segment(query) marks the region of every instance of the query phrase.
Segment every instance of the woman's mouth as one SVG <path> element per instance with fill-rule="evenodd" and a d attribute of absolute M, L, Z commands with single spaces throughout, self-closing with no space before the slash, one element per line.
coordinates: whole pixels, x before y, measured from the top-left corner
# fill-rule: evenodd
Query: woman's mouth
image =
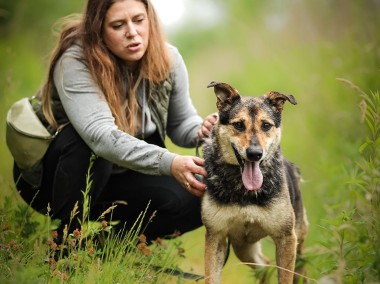
<path fill-rule="evenodd" d="M 131 43 L 127 45 L 127 48 L 128 50 L 134 52 L 132 51 L 137 51 L 139 49 L 140 45 L 140 43 Z"/>

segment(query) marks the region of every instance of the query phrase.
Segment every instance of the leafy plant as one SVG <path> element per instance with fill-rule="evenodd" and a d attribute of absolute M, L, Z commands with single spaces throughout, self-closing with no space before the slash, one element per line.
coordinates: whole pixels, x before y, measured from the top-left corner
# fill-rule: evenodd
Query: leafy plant
<path fill-rule="evenodd" d="M 321 252 L 327 262 L 325 266 L 327 270 L 322 272 L 325 276 L 323 280 L 329 279 L 339 283 L 378 283 L 380 279 L 380 160 L 379 152 L 380 140 L 380 96 L 378 91 L 368 94 L 348 80 L 338 79 L 360 94 L 361 100 L 360 104 L 361 120 L 367 127 L 367 135 L 359 149 L 361 156 L 351 169 L 346 171 L 348 178 L 343 190 L 348 189 L 350 194 L 349 199 L 339 206 L 330 208 L 330 214 L 334 216 L 340 211 L 337 218 L 324 220 L 323 228 L 327 237 L 321 243 L 323 248 Z"/>
<path fill-rule="evenodd" d="M 44 282 L 55 283 L 167 283 L 174 275 L 180 276 L 184 273 L 178 268 L 177 261 L 185 255 L 180 241 L 166 241 L 158 239 L 152 244 L 148 244 L 144 235 L 141 223 L 147 211 L 143 212 L 129 231 L 116 233 L 112 231 L 112 221 L 109 223 L 103 220 L 104 215 L 112 211 L 118 204 L 113 205 L 104 212 L 96 222 L 90 222 L 89 218 L 91 180 L 91 168 L 96 157 L 92 155 L 87 175 L 87 186 L 83 192 L 84 200 L 84 209 L 80 220 L 81 228 L 70 232 L 65 228 L 62 242 L 56 244 L 57 232 L 51 229 L 57 225 L 47 217 L 41 222 L 29 205 L 23 203 L 15 204 L 11 197 L 6 197 L 4 204 L 0 211 L 0 283 L 39 283 Z M 79 215 L 78 204 L 72 210 L 70 222 Z M 10 210 L 14 210 L 14 214 L 9 214 Z M 50 231 L 47 238 L 46 230 Z"/>

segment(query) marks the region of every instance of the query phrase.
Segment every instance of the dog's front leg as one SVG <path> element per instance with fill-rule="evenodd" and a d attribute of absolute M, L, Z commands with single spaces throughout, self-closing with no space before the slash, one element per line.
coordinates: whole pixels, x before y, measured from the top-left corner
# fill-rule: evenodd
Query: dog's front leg
<path fill-rule="evenodd" d="M 296 255 L 296 249 L 297 239 L 294 230 L 291 234 L 287 235 L 274 239 L 276 247 L 276 261 L 278 268 L 278 283 L 285 284 L 291 284 L 293 281 L 294 272 Z"/>
<path fill-rule="evenodd" d="M 225 258 L 227 248 L 226 237 L 221 237 L 216 233 L 212 233 L 206 229 L 205 246 L 205 284 L 217 284 L 221 282 L 221 274 Z"/>

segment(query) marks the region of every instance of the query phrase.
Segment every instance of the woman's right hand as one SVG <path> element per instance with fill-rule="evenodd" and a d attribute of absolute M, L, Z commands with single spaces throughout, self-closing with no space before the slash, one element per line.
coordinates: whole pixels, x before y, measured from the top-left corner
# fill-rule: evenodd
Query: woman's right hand
<path fill-rule="evenodd" d="M 196 196 L 201 197 L 204 193 L 206 189 L 206 185 L 200 181 L 195 177 L 195 174 L 202 175 L 200 176 L 206 177 L 207 174 L 204 168 L 204 160 L 198 157 L 177 155 L 173 160 L 171 168 L 172 174 L 177 180 L 180 183 L 191 193 Z"/>
<path fill-rule="evenodd" d="M 198 132 L 198 137 L 202 139 L 205 138 L 209 137 L 213 127 L 216 123 L 218 120 L 218 113 L 212 113 L 205 118 Z"/>

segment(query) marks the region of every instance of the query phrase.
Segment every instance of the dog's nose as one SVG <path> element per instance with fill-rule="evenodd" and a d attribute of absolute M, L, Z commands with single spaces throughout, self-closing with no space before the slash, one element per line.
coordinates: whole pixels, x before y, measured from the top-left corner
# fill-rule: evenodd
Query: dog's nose
<path fill-rule="evenodd" d="M 246 152 L 247 158 L 251 161 L 258 161 L 262 158 L 263 152 L 263 150 L 262 149 L 257 147 L 252 146 L 248 148 L 247 148 Z"/>

